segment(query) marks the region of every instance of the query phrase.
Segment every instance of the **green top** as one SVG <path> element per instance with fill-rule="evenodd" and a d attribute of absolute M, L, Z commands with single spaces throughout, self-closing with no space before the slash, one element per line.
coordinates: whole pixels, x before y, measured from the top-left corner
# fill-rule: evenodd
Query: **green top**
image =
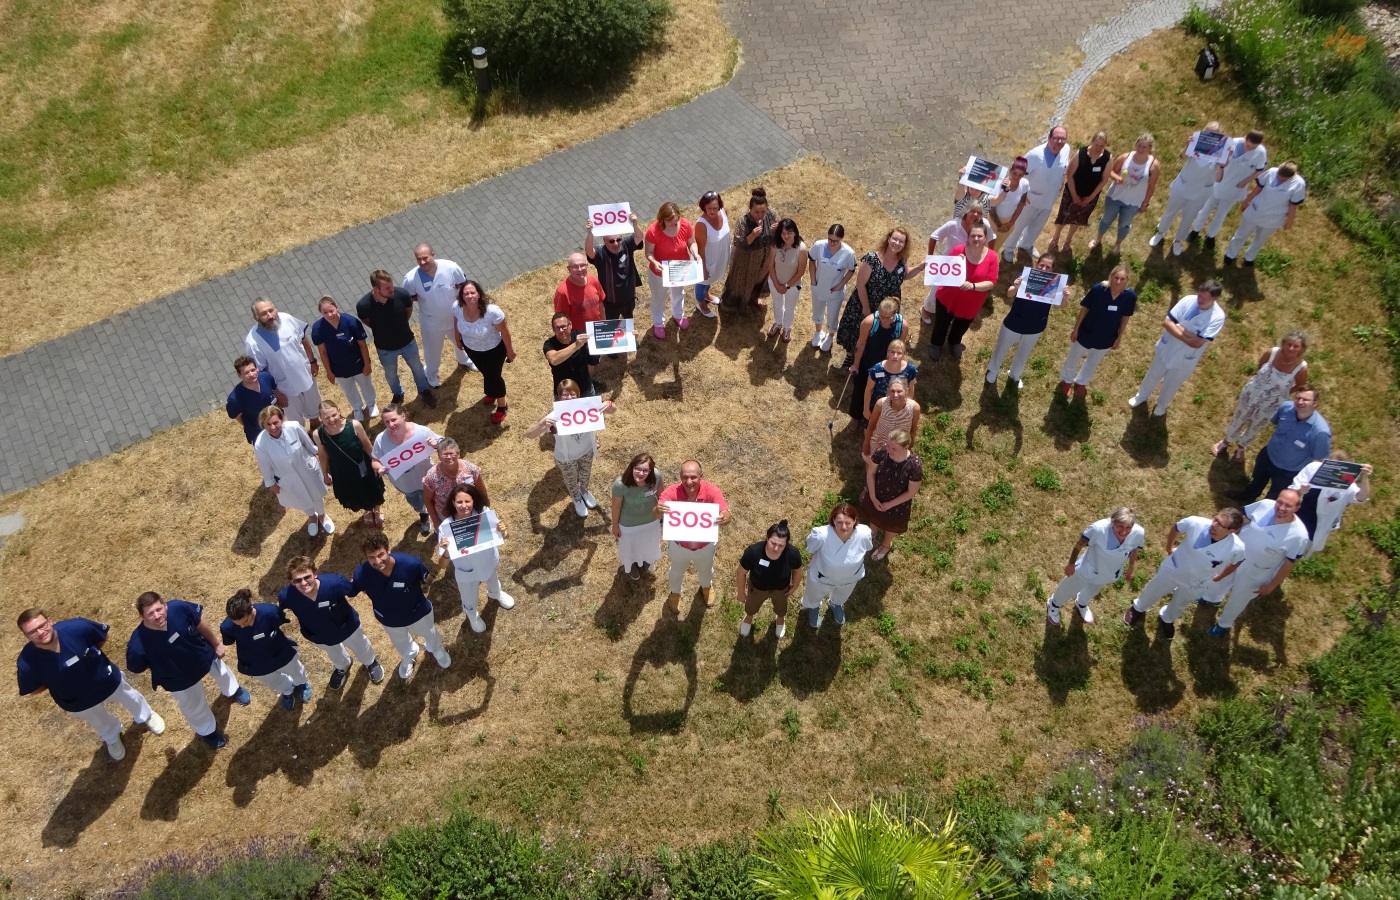
<path fill-rule="evenodd" d="M 662 485 L 659 478 L 656 487 L 634 486 L 626 486 L 620 476 L 612 484 L 611 495 L 622 500 L 621 509 L 617 524 L 622 527 L 634 527 L 647 524 L 657 520 L 654 513 L 658 494 Z"/>

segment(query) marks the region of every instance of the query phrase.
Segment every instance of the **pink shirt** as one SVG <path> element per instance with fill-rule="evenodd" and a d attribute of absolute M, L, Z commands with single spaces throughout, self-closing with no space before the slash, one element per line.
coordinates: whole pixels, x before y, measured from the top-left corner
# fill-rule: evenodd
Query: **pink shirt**
<path fill-rule="evenodd" d="M 663 489 L 658 497 L 658 504 L 673 502 L 689 502 L 717 504 L 721 510 L 727 512 L 728 508 L 724 496 L 718 487 L 702 479 L 699 483 L 696 496 L 692 499 L 686 492 L 684 485 L 678 482 Z M 676 541 L 678 545 L 686 549 L 695 550 L 707 546 L 707 542 L 694 542 Z"/>

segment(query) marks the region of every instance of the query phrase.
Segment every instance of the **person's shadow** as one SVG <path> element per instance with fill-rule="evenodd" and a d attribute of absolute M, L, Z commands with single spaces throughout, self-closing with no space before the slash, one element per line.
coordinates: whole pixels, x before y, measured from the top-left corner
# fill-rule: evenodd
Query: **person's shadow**
<path fill-rule="evenodd" d="M 1135 696 L 1139 710 L 1150 715 L 1174 708 L 1184 696 L 1185 686 L 1173 669 L 1171 654 L 1172 641 L 1163 636 L 1155 611 L 1150 615 L 1147 627 L 1157 626 L 1157 631 L 1150 641 L 1144 626 L 1132 627 L 1122 649 L 1121 675 L 1124 686 Z"/>
<path fill-rule="evenodd" d="M 253 558 L 260 556 L 263 543 L 274 533 L 286 512 L 274 495 L 259 484 L 248 501 L 248 511 L 244 521 L 236 531 L 231 550 L 236 555 Z"/>
<path fill-rule="evenodd" d="M 1091 433 L 1091 423 L 1086 402 L 1081 398 L 1067 399 L 1056 390 L 1053 395 L 1043 421 L 1042 432 L 1053 439 L 1056 449 L 1063 452 L 1089 440 Z"/>
<path fill-rule="evenodd" d="M 41 833 L 41 846 L 46 847 L 70 848 L 76 845 L 83 832 L 105 813 L 125 791 L 141 749 L 146 731 L 143 727 L 125 730 L 121 737 L 128 754 L 122 762 L 113 762 L 104 744 L 99 744 L 86 768 L 78 773 L 67 793 L 54 809 Z"/>
<path fill-rule="evenodd" d="M 1045 686 L 1050 700 L 1056 706 L 1064 706 L 1070 692 L 1087 689 L 1092 669 L 1096 663 L 1089 651 L 1083 623 L 1068 603 L 1062 613 L 1065 620 L 1063 627 L 1056 627 L 1047 623 L 1042 643 L 1036 650 L 1034 667 L 1038 680 Z"/>
<path fill-rule="evenodd" d="M 1258 671 L 1269 671 L 1288 664 L 1286 641 L 1286 626 L 1293 609 L 1284 590 L 1280 587 L 1270 594 L 1255 598 L 1236 622 L 1235 629 L 1246 629 L 1252 639 L 1272 647 L 1272 656 L 1254 647 L 1235 646 L 1235 661 Z"/>
<path fill-rule="evenodd" d="M 740 703 L 746 703 L 763 694 L 771 683 L 777 672 L 777 658 L 778 639 L 776 633 L 776 623 L 771 623 L 761 635 L 738 636 L 734 645 L 729 666 L 718 678 L 723 690 Z M 789 629 L 795 629 L 796 623 L 793 616 L 794 608 L 790 606 L 787 620 Z"/>
<path fill-rule="evenodd" d="M 829 386 L 834 381 L 838 384 L 844 381 L 845 373 L 832 367 L 830 356 L 812 348 L 809 342 L 797 345 L 791 363 L 783 369 L 783 378 L 793 387 L 793 398 L 800 402 L 806 400 L 811 393 Z"/>
<path fill-rule="evenodd" d="M 829 614 L 823 616 L 819 628 L 812 629 L 807 621 L 807 612 L 795 603 L 790 608 L 787 621 L 789 639 L 778 654 L 778 672 L 781 684 L 798 700 L 803 700 L 814 694 L 827 692 L 842 664 L 842 626 L 836 624 Z"/>
<path fill-rule="evenodd" d="M 1154 416 L 1151 411 L 1154 401 L 1147 401 L 1133 409 L 1120 444 L 1139 466 L 1161 468 L 1167 466 L 1170 460 L 1169 436 L 1165 416 Z"/>
<path fill-rule="evenodd" d="M 606 634 L 611 642 L 619 641 L 652 598 L 655 575 L 650 570 L 634 583 L 620 567 L 615 570 L 612 584 L 594 615 L 594 624 Z"/>
<path fill-rule="evenodd" d="M 510 580 L 527 589 L 533 596 L 543 599 L 559 592 L 582 587 L 598 548 L 598 537 L 608 533 L 608 515 L 601 502 L 598 509 L 586 519 L 578 517 L 569 499 L 557 467 L 551 467 L 548 474 L 532 486 L 527 503 L 533 534 L 540 537 L 537 551 L 510 575 Z M 562 497 L 563 503 L 552 525 L 546 525 L 545 518 Z M 581 549 L 585 555 L 579 563 L 566 565 L 575 551 Z"/>
<path fill-rule="evenodd" d="M 166 768 L 151 783 L 140 811 L 140 817 L 144 820 L 177 821 L 181 799 L 201 781 L 214 762 L 215 752 L 205 745 L 199 737 L 193 735 L 186 746 L 178 750 L 168 746 L 163 751 L 167 761 Z M 227 698 L 220 698 L 211 704 L 216 719 L 216 732 L 222 733 L 225 729 L 232 701 Z"/>
<path fill-rule="evenodd" d="M 430 721 L 448 727 L 479 718 L 488 709 L 493 696 L 496 680 L 490 670 L 490 652 L 499 605 L 488 602 L 481 615 L 488 625 L 487 630 L 479 635 L 466 626 L 459 633 L 456 641 L 444 643 L 452 657 L 452 663 L 448 670 L 434 673 L 434 677 L 423 679 L 427 692 L 427 710 Z M 481 682 L 480 700 L 473 706 L 448 714 L 442 712 L 443 699 L 476 682 Z"/>
<path fill-rule="evenodd" d="M 1192 679 L 1193 692 L 1198 696 L 1222 699 L 1233 697 L 1239 688 L 1231 673 L 1231 644 L 1234 639 L 1234 628 L 1225 639 L 1209 637 L 1208 631 L 1217 618 L 1218 610 L 1208 604 L 1197 603 L 1177 621 L 1179 639 L 1184 639 L 1188 666 Z M 1191 618 L 1190 624 L 1183 628 L 1188 614 Z"/>
<path fill-rule="evenodd" d="M 1013 437 L 1012 457 L 1019 457 L 1024 443 L 1024 428 L 1019 415 L 1020 392 L 1014 382 L 1009 382 L 1004 394 L 998 394 L 996 385 L 987 383 L 984 377 L 981 382 L 983 386 L 979 399 L 979 409 L 971 418 L 966 429 L 966 447 L 970 450 L 975 449 L 974 438 L 977 431 L 984 428 L 993 434 L 1011 430 Z"/>
<path fill-rule="evenodd" d="M 260 782 L 278 772 L 297 750 L 296 735 L 301 717 L 305 711 L 299 701 L 291 713 L 282 709 L 275 695 L 263 689 L 249 688 L 255 691 L 253 704 L 270 703 L 265 716 L 256 731 L 230 757 L 225 782 L 233 791 L 233 804 L 240 808 L 246 808 L 253 800 Z"/>
<path fill-rule="evenodd" d="M 657 621 L 652 631 L 638 647 L 626 677 L 622 694 L 622 712 L 633 734 L 675 734 L 683 727 L 694 700 L 698 685 L 698 669 L 696 649 L 705 606 L 697 591 L 691 598 L 691 604 L 684 619 L 679 619 L 666 611 Z M 658 686 L 659 704 L 676 693 L 664 689 L 671 679 L 663 670 L 673 664 L 682 667 L 686 684 L 683 701 L 679 705 L 669 709 L 660 708 L 653 711 L 637 711 L 636 694 L 645 669 L 656 669 L 651 683 Z"/>
<path fill-rule="evenodd" d="M 1245 462 L 1233 462 L 1232 451 L 1214 456 L 1207 473 L 1207 482 L 1216 503 L 1237 506 L 1241 504 L 1227 496 L 1228 492 L 1244 486 L 1248 481 Z"/>

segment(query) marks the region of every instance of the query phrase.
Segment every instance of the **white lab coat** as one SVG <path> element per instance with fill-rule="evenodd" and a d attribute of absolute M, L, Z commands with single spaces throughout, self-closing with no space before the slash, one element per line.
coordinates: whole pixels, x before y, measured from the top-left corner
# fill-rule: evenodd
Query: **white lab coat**
<path fill-rule="evenodd" d="M 284 420 L 281 438 L 273 439 L 267 431 L 260 432 L 253 445 L 265 487 L 279 486 L 277 497 L 280 506 L 301 511 L 308 515 L 325 515 L 324 498 L 327 492 L 314 444 L 304 428 L 296 422 Z"/>

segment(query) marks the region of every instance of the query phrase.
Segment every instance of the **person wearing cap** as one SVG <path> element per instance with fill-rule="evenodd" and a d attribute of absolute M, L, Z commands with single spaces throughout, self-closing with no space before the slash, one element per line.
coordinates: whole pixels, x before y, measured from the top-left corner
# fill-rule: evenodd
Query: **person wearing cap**
<path fill-rule="evenodd" d="M 665 609 L 672 614 L 678 613 L 684 576 L 691 563 L 695 564 L 701 594 L 707 607 L 713 607 L 712 584 L 716 542 L 672 541 L 668 543 L 669 572 L 668 579 L 670 591 Z M 655 518 L 662 519 L 669 510 L 672 502 L 701 503 L 716 504 L 719 508 L 718 525 L 726 525 L 730 519 L 727 503 L 720 489 L 712 483 L 703 480 L 703 469 L 698 461 L 691 459 L 684 462 L 680 468 L 680 480 L 660 491 L 654 511 Z"/>
<path fill-rule="evenodd" d="M 586 257 L 597 273 L 597 279 L 604 291 L 604 314 L 607 319 L 634 318 L 637 287 L 641 286 L 641 278 L 633 255 L 644 244 L 645 232 L 637 216 L 631 213 L 630 220 L 633 230 L 632 235 L 613 235 L 602 238 L 600 243 L 595 243 L 591 220 L 587 225 L 583 246 Z"/>
<path fill-rule="evenodd" d="M 1228 140 L 1209 154 L 1198 149 L 1198 140 L 1203 132 L 1220 132 L 1220 123 L 1213 121 L 1191 135 L 1182 154 L 1184 161 L 1182 169 L 1170 184 L 1167 205 L 1149 242 L 1150 247 L 1159 247 L 1179 214 L 1180 221 L 1175 231 L 1172 246 L 1173 255 L 1179 255 L 1185 250 L 1188 234 L 1198 213 L 1212 195 L 1218 172 L 1218 166 L 1228 162 Z"/>
<path fill-rule="evenodd" d="M 1291 161 L 1260 174 L 1243 202 L 1244 208 L 1238 226 L 1227 247 L 1223 260 L 1225 266 L 1233 266 L 1236 258 L 1244 251 L 1244 265 L 1251 268 L 1259 252 L 1275 232 L 1281 228 L 1286 231 L 1292 228 L 1298 207 L 1304 203 L 1307 195 L 1306 182 L 1298 172 L 1298 165 Z"/>
<path fill-rule="evenodd" d="M 1263 144 L 1264 136 L 1261 131 L 1253 130 L 1244 137 L 1237 137 L 1228 142 L 1229 158 L 1225 163 L 1218 165 L 1216 179 L 1211 195 L 1194 220 L 1189 240 L 1194 240 L 1200 232 L 1205 231 L 1204 249 L 1213 253 L 1216 243 L 1216 238 L 1232 208 L 1248 196 L 1250 185 L 1267 167 L 1267 149 Z"/>
<path fill-rule="evenodd" d="M 1062 621 L 1061 609 L 1072 599 L 1084 624 L 1093 624 L 1095 620 L 1089 605 L 1102 588 L 1121 579 L 1132 580 L 1138 553 L 1144 545 L 1145 531 L 1137 521 L 1135 512 L 1129 507 L 1118 507 L 1109 517 L 1092 522 L 1081 534 L 1064 569 L 1064 576 L 1047 602 L 1047 621 L 1058 628 Z"/>
<path fill-rule="evenodd" d="M 279 695 L 282 708 L 291 712 L 298 698 L 304 703 L 309 702 L 313 694 L 306 671 L 299 657 L 296 644 L 282 632 L 282 626 L 288 622 L 284 611 L 270 603 L 253 603 L 251 591 L 243 587 L 226 601 L 226 618 L 221 622 L 219 631 L 222 642 L 235 648 L 238 660 L 238 671 L 253 678 Z"/>
<path fill-rule="evenodd" d="M 400 658 L 397 671 L 400 678 L 406 680 L 413 674 L 419 652 L 418 639 L 442 669 L 449 667 L 452 659 L 435 624 L 433 607 L 423 590 L 430 577 L 428 568 L 421 559 L 411 554 L 390 552 L 388 537 L 382 531 L 369 534 L 360 545 L 365 561 L 353 570 L 351 581 L 356 591 L 363 591 L 371 602 L 373 612 Z"/>
<path fill-rule="evenodd" d="M 1071 153 L 1068 144 L 1068 134 L 1065 126 L 1054 126 L 1048 134 L 1046 142 L 1026 152 L 1027 168 L 1025 177 L 1030 183 L 1026 198 L 1026 205 L 1005 237 L 1003 257 L 1007 262 L 1014 262 L 1017 250 L 1026 249 L 1034 259 L 1041 255 L 1033 244 L 1044 228 L 1060 196 L 1070 163 Z"/>
<path fill-rule="evenodd" d="M 59 708 L 88 724 L 104 743 L 111 759 L 119 761 L 126 757 L 120 720 L 105 708 L 105 703 L 114 702 L 126 708 L 137 725 L 145 724 L 153 734 L 163 734 L 166 725 L 143 696 L 128 683 L 120 670 L 105 654 L 102 648 L 108 638 L 109 626 L 86 618 L 74 618 L 54 622 L 43 609 L 29 608 L 18 614 L 17 626 L 28 642 L 20 651 L 17 661 L 18 692 L 22 696 L 47 692 Z"/>
<path fill-rule="evenodd" d="M 212 749 L 217 750 L 226 745 L 227 737 L 218 730 L 216 720 L 205 693 L 204 678 L 211 677 L 222 695 L 246 707 L 252 698 L 224 662 L 225 648 L 211 626 L 202 620 L 203 605 L 177 599 L 165 600 L 155 591 L 146 591 L 137 598 L 136 607 L 140 620 L 127 643 L 127 669 L 135 675 L 150 670 L 152 686 L 169 692 L 197 736 Z"/>
<path fill-rule="evenodd" d="M 329 682 L 329 690 L 340 690 L 349 676 L 351 652 L 367 671 L 371 682 L 379 684 L 385 675 L 372 646 L 365 635 L 357 611 L 347 598 L 360 593 L 347 578 L 333 573 L 321 574 L 310 556 L 296 556 L 288 563 L 287 574 L 290 583 L 278 593 L 278 606 L 284 612 L 293 613 L 304 636 L 327 655 L 334 669 Z"/>
<path fill-rule="evenodd" d="M 1223 286 L 1212 278 L 1201 284 L 1196 294 L 1183 297 L 1169 312 L 1163 321 L 1163 333 L 1156 343 L 1152 361 L 1137 392 L 1127 402 L 1131 409 L 1146 403 L 1159 384 L 1160 390 L 1152 415 L 1165 416 L 1167 408 L 1181 387 L 1199 363 L 1208 345 L 1217 337 L 1226 322 L 1226 313 L 1218 301 L 1223 293 Z"/>
<path fill-rule="evenodd" d="M 1330 425 L 1317 409 L 1321 393 L 1309 383 L 1296 390 L 1294 399 L 1283 401 L 1270 419 L 1276 429 L 1257 456 L 1250 484 L 1241 489 L 1227 492 L 1227 496 L 1242 502 L 1251 502 L 1263 493 L 1266 499 L 1275 499 L 1283 489 L 1289 486 L 1309 463 L 1327 458 L 1331 450 Z"/>
<path fill-rule="evenodd" d="M 1281 492 L 1275 501 L 1261 500 L 1243 508 L 1245 524 L 1238 534 L 1245 547 L 1243 562 L 1229 578 L 1210 584 L 1202 599 L 1213 605 L 1225 604 L 1221 614 L 1209 631 L 1211 637 L 1225 637 L 1239 616 L 1254 598 L 1267 595 L 1277 589 L 1308 550 L 1311 543 L 1306 527 L 1296 514 L 1300 503 L 1298 491 L 1288 489 Z"/>
<path fill-rule="evenodd" d="M 1245 559 L 1245 546 L 1238 534 L 1244 523 L 1244 515 L 1240 510 L 1231 507 L 1220 510 L 1213 517 L 1189 516 L 1173 524 L 1164 543 L 1165 560 L 1124 614 L 1123 622 L 1130 627 L 1140 625 L 1148 610 L 1169 593 L 1173 599 L 1159 611 L 1159 634 L 1168 641 L 1175 636 L 1175 622 L 1192 602 L 1205 596 L 1213 586 L 1229 579 Z"/>

